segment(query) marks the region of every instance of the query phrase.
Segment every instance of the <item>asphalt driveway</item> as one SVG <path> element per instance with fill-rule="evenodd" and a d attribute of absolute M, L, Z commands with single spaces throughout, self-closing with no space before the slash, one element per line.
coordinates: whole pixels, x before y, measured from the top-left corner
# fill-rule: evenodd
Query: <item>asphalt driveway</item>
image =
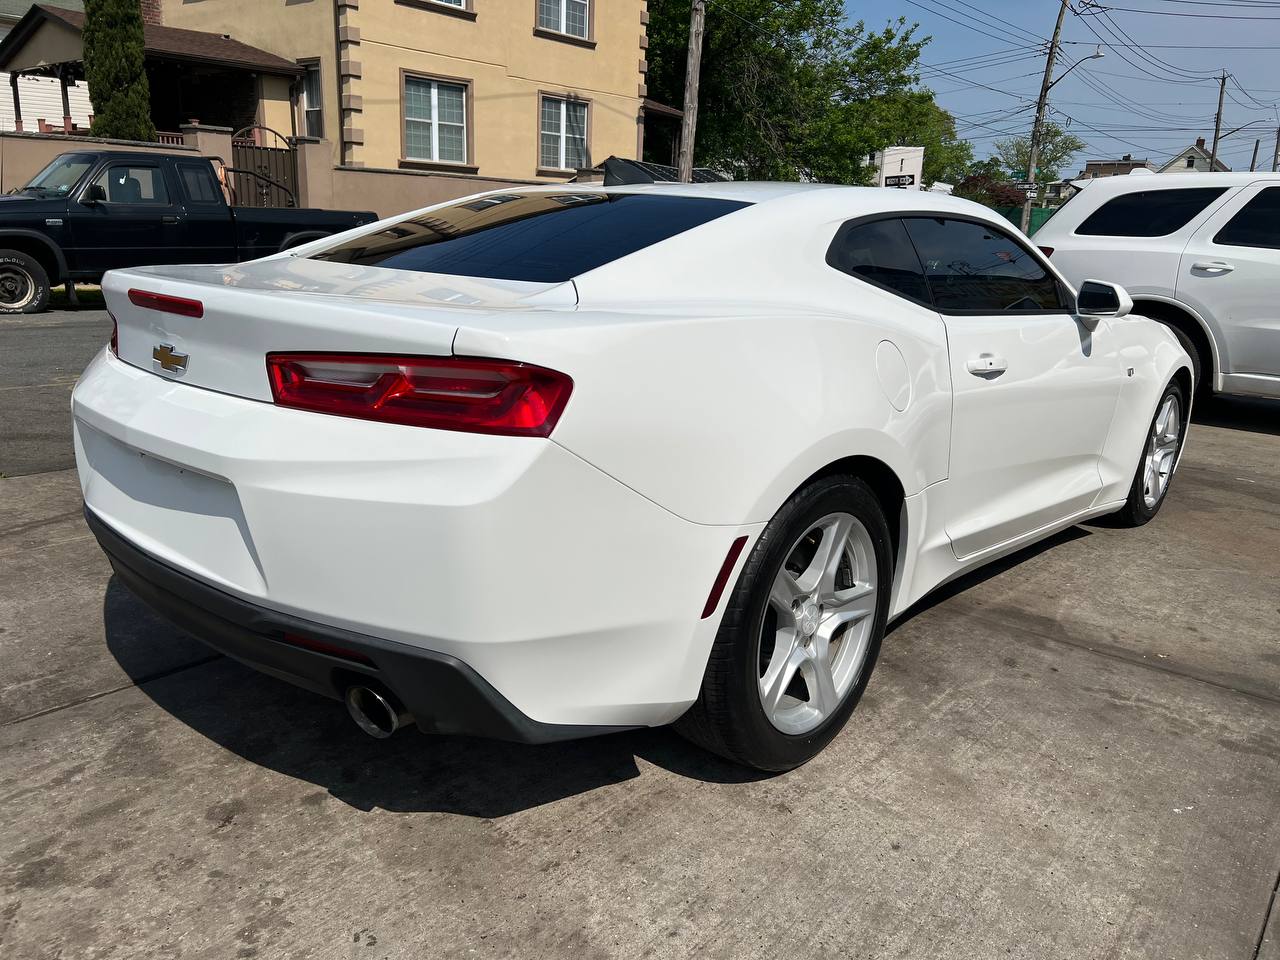
<path fill-rule="evenodd" d="M 381 743 L 358 733 L 339 705 L 246 670 L 160 622 L 116 582 L 84 525 L 69 452 L 68 385 L 110 330 L 103 316 L 82 312 L 0 322 L 0 534 L 0 956 L 124 958 L 728 957 L 1199 957 L 1280 960 L 1280 628 L 1280 404 L 1220 402 L 1201 414 L 1162 516 L 1137 532 L 1080 526 L 954 586 L 894 625 L 860 711 L 816 761 L 784 776 L 761 777 L 713 759 L 663 730 L 537 748 L 405 733 Z"/>

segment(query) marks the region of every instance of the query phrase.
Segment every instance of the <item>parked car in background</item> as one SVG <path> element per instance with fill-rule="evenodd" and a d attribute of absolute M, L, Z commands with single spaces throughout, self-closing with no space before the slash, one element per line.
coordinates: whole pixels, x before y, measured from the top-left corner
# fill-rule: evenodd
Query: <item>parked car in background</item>
<path fill-rule="evenodd" d="M 1071 283 L 1097 276 L 1121 283 L 1134 299 L 1136 311 L 1168 325 L 1175 331 L 1195 363 L 1197 383 L 1206 391 L 1280 398 L 1280 174 L 1255 172 L 1154 175 L 1139 173 L 1093 180 L 1036 232 L 1035 239 Z"/>
<path fill-rule="evenodd" d="M 988 208 L 935 193 L 793 184 L 721 183 L 519 188 L 462 199 L 246 265 L 113 270 L 102 285 L 117 331 L 72 393 L 76 455 L 88 520 L 124 585 L 209 644 L 260 669 L 344 701 L 360 728 L 381 737 L 410 721 L 429 732 L 477 734 L 536 742 L 670 723 L 713 751 L 765 770 L 790 769 L 815 755 L 844 725 L 869 681 L 886 624 L 944 581 L 1080 521 L 1105 514 L 1138 526 L 1159 511 L 1178 460 L 1190 405 L 1191 362 L 1168 328 L 1134 315 L 1123 289 L 1091 281 L 1077 294 L 1024 237 Z"/>
<path fill-rule="evenodd" d="M 79 151 L 59 155 L 24 187 L 0 199 L 0 313 L 33 313 L 45 309 L 52 285 L 69 282 L 97 282 L 106 271 L 117 268 L 160 264 L 236 262 L 250 260 L 377 220 L 375 213 L 292 208 L 231 207 L 210 159 L 159 153 L 111 151 Z"/>

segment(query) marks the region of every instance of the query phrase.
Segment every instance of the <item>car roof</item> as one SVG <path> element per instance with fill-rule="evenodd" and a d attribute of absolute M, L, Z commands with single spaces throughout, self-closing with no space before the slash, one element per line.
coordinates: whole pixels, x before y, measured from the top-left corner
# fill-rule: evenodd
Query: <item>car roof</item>
<path fill-rule="evenodd" d="M 644 194 L 720 199 L 758 205 L 780 201 L 793 201 L 788 206 L 795 208 L 794 200 L 818 205 L 833 216 L 844 217 L 897 212 L 941 212 L 989 218 L 1002 223 L 1002 218 L 986 207 L 942 193 L 894 188 L 838 185 L 817 183 L 748 181 L 726 181 L 710 183 L 676 183 L 664 182 L 649 184 L 607 185 L 599 183 L 577 183 L 524 186 L 491 191 L 497 193 L 577 192 L 581 193 Z"/>

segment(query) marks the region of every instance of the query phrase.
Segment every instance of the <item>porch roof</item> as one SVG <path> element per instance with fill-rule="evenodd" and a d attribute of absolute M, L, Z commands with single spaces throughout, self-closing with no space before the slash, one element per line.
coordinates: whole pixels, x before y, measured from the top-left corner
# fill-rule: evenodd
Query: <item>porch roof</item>
<path fill-rule="evenodd" d="M 33 5 L 0 43 L 0 70 L 23 72 L 42 72 L 61 63 L 79 63 L 83 61 L 82 35 L 85 19 L 84 12 L 47 5 Z M 144 53 L 146 57 L 200 63 L 267 74 L 295 76 L 303 71 L 296 63 L 236 40 L 227 35 L 184 29 L 144 24 Z"/>

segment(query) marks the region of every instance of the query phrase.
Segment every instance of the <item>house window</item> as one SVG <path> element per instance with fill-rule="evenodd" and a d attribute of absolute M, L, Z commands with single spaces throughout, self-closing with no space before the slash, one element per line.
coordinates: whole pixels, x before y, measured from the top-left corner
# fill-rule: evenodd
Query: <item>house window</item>
<path fill-rule="evenodd" d="M 319 62 L 301 63 L 304 71 L 301 89 L 301 106 L 304 120 L 303 127 L 306 137 L 323 138 L 323 121 L 322 88 Z"/>
<path fill-rule="evenodd" d="M 588 166 L 587 135 L 587 102 L 546 96 L 541 98 L 540 117 L 540 138 L 539 167 L 547 169 L 572 170 Z"/>
<path fill-rule="evenodd" d="M 464 164 L 467 162 L 467 150 L 466 85 L 417 77 L 406 77 L 404 82 L 403 105 L 405 128 L 405 159 Z"/>
<path fill-rule="evenodd" d="M 1194 168 L 1195 164 L 1195 158 L 1190 156 L 1186 158 L 1185 164 L 1187 168 Z"/>
<path fill-rule="evenodd" d="M 589 0 L 538 0 L 538 27 L 586 39 L 589 35 Z"/>

